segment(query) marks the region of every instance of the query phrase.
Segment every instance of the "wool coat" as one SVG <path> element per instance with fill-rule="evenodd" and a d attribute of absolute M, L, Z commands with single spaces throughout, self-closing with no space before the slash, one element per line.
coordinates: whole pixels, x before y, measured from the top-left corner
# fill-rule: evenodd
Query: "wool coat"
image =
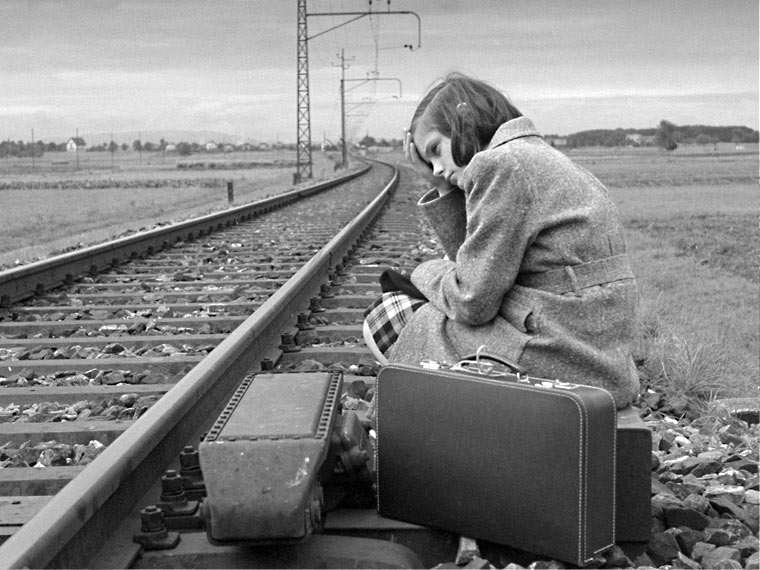
<path fill-rule="evenodd" d="M 421 197 L 419 206 L 438 236 L 448 259 L 427 260 L 412 270 L 411 281 L 430 301 L 414 313 L 387 354 L 391 362 L 418 364 L 425 359 L 452 363 L 474 353 L 481 345 L 519 365 L 531 376 L 597 386 L 610 390 L 619 408 L 629 405 L 639 392 L 639 380 L 631 354 L 637 319 L 638 289 L 629 265 L 623 232 L 618 212 L 605 187 L 591 174 L 545 142 L 528 118 L 520 117 L 502 124 L 485 150 L 477 153 L 463 171 L 461 189 L 440 197 L 435 189 Z"/>

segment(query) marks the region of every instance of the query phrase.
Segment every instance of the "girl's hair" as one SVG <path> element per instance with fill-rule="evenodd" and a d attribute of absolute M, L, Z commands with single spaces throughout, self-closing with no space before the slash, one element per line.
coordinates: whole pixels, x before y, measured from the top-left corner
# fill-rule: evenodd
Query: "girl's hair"
<path fill-rule="evenodd" d="M 466 166 L 475 154 L 486 147 L 500 125 L 509 120 L 522 116 L 518 109 L 499 90 L 484 82 L 456 72 L 449 74 L 430 89 L 420 102 L 412 118 L 411 128 L 412 136 L 424 114 L 426 123 L 451 139 L 452 158 L 458 166 Z"/>

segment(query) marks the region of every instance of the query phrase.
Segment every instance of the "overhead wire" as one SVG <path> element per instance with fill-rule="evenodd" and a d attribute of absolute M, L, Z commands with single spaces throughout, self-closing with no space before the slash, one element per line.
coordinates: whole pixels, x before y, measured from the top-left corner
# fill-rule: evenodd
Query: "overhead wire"
<path fill-rule="evenodd" d="M 372 0 L 367 0 L 366 8 L 369 32 L 370 46 L 367 45 L 367 36 L 363 34 L 350 33 L 349 26 L 340 26 L 345 20 L 345 16 L 338 16 L 337 13 L 356 12 L 355 0 L 349 2 L 352 6 L 346 6 L 346 0 L 341 0 L 337 3 L 333 0 L 328 0 L 328 12 L 336 14 L 329 18 L 331 23 L 323 28 L 333 27 L 337 33 L 331 33 L 334 50 L 329 56 L 329 65 L 335 66 L 334 60 L 335 56 L 340 57 L 341 50 L 346 51 L 347 60 L 353 57 L 353 53 L 367 53 L 368 46 L 372 51 L 369 69 L 366 73 L 368 79 L 379 77 L 381 17 L 374 15 Z M 346 100 L 346 139 L 351 140 L 366 121 L 378 95 L 377 81 L 368 81 L 372 86 L 362 86 L 362 91 L 370 94 L 357 103 Z M 340 97 L 331 97 L 332 102 L 327 118 L 327 124 L 325 132 L 333 133 L 333 129 L 340 129 Z M 315 50 L 319 55 L 315 58 L 319 66 L 327 66 L 327 55 L 324 50 Z M 335 141 L 340 138 L 340 133 L 334 136 Z M 354 112 L 358 109 L 363 109 L 359 112 Z M 390 10 L 390 1 L 387 6 Z M 332 135 L 327 137 L 333 139 Z"/>

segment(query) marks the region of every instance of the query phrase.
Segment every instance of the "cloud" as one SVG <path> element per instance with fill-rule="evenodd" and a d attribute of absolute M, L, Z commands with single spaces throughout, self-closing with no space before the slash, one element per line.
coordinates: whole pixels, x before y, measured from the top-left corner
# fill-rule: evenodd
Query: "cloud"
<path fill-rule="evenodd" d="M 25 105 L 0 105 L 0 116 L 9 117 L 13 117 L 19 115 L 25 116 L 40 113 L 49 113 L 53 112 L 53 108 L 45 105 Z"/>
<path fill-rule="evenodd" d="M 351 91 L 349 105 L 361 105 L 349 120 L 353 129 L 386 138 L 395 138 L 431 81 L 456 68 L 495 83 L 540 121 L 544 130 L 565 133 L 601 126 L 648 125 L 666 116 L 675 122 L 731 120 L 750 126 L 757 123 L 758 53 L 757 0 L 735 0 L 719 3 L 709 0 L 633 0 L 629 1 L 483 0 L 394 0 L 391 9 L 417 12 L 421 18 L 422 48 L 411 51 L 401 46 L 417 41 L 417 22 L 412 16 L 374 16 L 340 27 L 309 42 L 312 134 L 335 138 L 340 126 L 338 55 L 345 49 L 347 78 L 363 77 L 372 72 L 402 81 L 403 99 L 389 99 L 397 90 L 391 83 Z M 233 133 L 267 140 L 274 132 L 282 141 L 296 138 L 296 6 L 289 2 L 255 2 L 248 0 L 68 0 L 64 2 L 31 0 L 0 3 L 0 78 L 0 111 L 7 134 L 63 130 L 67 136 L 74 125 L 90 131 L 133 130 L 157 127 L 169 129 L 234 129 Z M 310 11 L 364 10 L 367 3 L 309 0 Z M 308 18 L 312 35 L 347 19 L 335 17 Z"/>
<path fill-rule="evenodd" d="M 612 87 L 592 88 L 584 88 L 553 89 L 527 89 L 519 94 L 522 100 L 542 101 L 609 100 L 635 98 L 688 98 L 695 97 L 703 99 L 728 97 L 757 96 L 757 92 L 737 91 L 728 90 L 716 92 L 696 92 L 692 89 L 671 88 L 667 87 L 643 88 L 616 88 Z"/>

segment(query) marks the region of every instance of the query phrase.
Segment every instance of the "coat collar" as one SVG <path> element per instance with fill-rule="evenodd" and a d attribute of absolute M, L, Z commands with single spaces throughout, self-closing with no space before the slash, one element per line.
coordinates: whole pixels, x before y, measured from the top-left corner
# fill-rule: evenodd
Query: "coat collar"
<path fill-rule="evenodd" d="M 526 117 L 518 117 L 502 124 L 497 130 L 493 136 L 487 148 L 490 149 L 515 139 L 530 136 L 541 136 L 533 124 L 531 120 Z"/>

